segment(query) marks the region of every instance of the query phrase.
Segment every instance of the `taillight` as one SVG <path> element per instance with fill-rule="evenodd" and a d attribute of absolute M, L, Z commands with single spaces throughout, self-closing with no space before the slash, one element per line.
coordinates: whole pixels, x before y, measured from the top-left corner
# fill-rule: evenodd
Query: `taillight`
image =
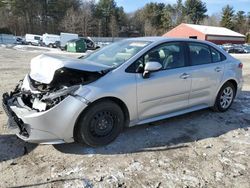
<path fill-rule="evenodd" d="M 243 67 L 243 63 L 239 63 L 238 66 L 238 68 L 242 69 Z"/>

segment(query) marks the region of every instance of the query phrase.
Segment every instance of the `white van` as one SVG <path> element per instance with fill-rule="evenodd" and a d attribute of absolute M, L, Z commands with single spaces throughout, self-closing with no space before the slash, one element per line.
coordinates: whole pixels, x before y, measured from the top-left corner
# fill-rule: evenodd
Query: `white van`
<path fill-rule="evenodd" d="M 66 47 L 67 42 L 74 39 L 78 39 L 78 34 L 68 33 L 60 33 L 60 45 L 62 49 Z"/>
<path fill-rule="evenodd" d="M 60 37 L 59 35 L 49 34 L 45 33 L 47 34 L 43 34 L 42 39 L 42 44 L 44 45 L 53 48 L 51 47 L 56 47 L 56 42 L 60 41 Z"/>
<path fill-rule="evenodd" d="M 25 40 L 27 44 L 32 45 L 39 45 L 40 43 L 40 39 L 41 41 L 42 37 L 41 35 L 27 34 L 25 36 Z"/>

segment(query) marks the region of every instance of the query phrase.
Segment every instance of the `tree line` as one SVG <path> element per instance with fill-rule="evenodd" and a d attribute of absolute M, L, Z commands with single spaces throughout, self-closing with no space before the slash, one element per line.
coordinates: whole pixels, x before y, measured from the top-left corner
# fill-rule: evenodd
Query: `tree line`
<path fill-rule="evenodd" d="M 250 29 L 250 12 L 246 13 L 243 11 L 234 12 L 234 8 L 228 5 L 222 9 L 220 13 L 215 14 L 208 16 L 206 4 L 201 0 L 177 0 L 175 4 L 170 4 L 153 2 L 146 4 L 143 8 L 139 9 L 132 13 L 126 13 L 122 7 L 117 6 L 115 0 L 101 0 L 97 1 L 93 0 L 0 0 L 0 33 L 8 32 L 17 35 L 23 35 L 27 33 L 36 33 L 34 34 L 69 32 L 77 33 L 84 36 L 122 37 L 139 36 L 161 35 L 183 22 L 187 23 L 211 25 L 212 26 L 223 26 L 241 33 L 246 34 Z"/>

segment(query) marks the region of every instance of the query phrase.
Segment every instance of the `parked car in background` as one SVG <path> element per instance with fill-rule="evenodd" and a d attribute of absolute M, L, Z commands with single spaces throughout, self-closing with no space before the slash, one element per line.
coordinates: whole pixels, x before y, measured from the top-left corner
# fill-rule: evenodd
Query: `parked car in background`
<path fill-rule="evenodd" d="M 239 46 L 235 46 L 230 48 L 229 48 L 227 52 L 229 53 L 240 54 L 247 53 L 245 49 L 243 47 Z"/>
<path fill-rule="evenodd" d="M 54 45 L 56 48 L 61 48 L 61 44 L 60 41 L 56 41 Z"/>
<path fill-rule="evenodd" d="M 225 44 L 221 45 L 221 48 L 227 52 L 228 52 L 229 49 L 233 48 L 233 44 Z"/>
<path fill-rule="evenodd" d="M 60 41 L 60 37 L 59 35 L 49 34 L 45 33 L 47 34 L 43 34 L 42 36 L 42 40 L 41 43 L 42 41 L 42 46 L 46 46 L 51 48 L 55 47 L 53 48 L 57 47 L 57 41 Z"/>
<path fill-rule="evenodd" d="M 34 45 L 38 46 L 39 45 L 41 40 L 42 40 L 42 36 L 40 35 L 30 34 L 26 34 L 25 37 L 25 42 L 30 45 Z"/>
<path fill-rule="evenodd" d="M 246 53 L 250 53 L 250 46 L 245 46 L 243 47 Z"/>
<path fill-rule="evenodd" d="M 26 39 L 20 36 L 16 36 L 15 39 L 15 44 L 20 44 L 24 45 L 27 44 L 25 40 Z"/>
<path fill-rule="evenodd" d="M 232 45 L 234 44 L 228 43 L 221 45 L 226 48 L 230 48 L 234 46 Z"/>
<path fill-rule="evenodd" d="M 93 146 L 106 145 L 115 139 L 124 128 L 139 124 L 143 124 L 210 107 L 216 111 L 223 112 L 228 110 L 242 87 L 243 82 L 242 73 L 242 63 L 212 43 L 191 39 L 174 39 L 162 37 L 147 37 L 143 38 L 133 38 L 113 43 L 80 59 L 69 58 L 49 55 L 40 55 L 31 60 L 31 72 L 16 86 L 14 91 L 3 94 L 3 106 L 9 118 L 9 126 L 17 131 L 17 136 L 26 141 L 37 143 L 59 143 L 75 141 Z"/>
<path fill-rule="evenodd" d="M 100 47 L 101 48 L 102 48 L 111 44 L 111 42 L 97 42 L 96 45 Z"/>
<path fill-rule="evenodd" d="M 101 47 L 99 46 L 89 37 L 80 37 L 78 38 L 84 40 L 84 42 L 85 42 L 87 46 L 87 50 L 95 50 Z"/>
<path fill-rule="evenodd" d="M 68 41 L 75 39 L 78 39 L 78 34 L 68 33 L 60 33 L 60 45 L 61 49 L 65 50 L 66 49 L 66 45 Z"/>

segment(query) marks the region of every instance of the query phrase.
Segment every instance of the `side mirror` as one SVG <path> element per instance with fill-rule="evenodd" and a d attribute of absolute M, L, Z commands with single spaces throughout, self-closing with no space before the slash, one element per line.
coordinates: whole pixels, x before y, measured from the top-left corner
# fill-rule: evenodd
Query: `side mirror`
<path fill-rule="evenodd" d="M 144 71 L 151 72 L 157 71 L 161 69 L 162 69 L 162 65 L 158 62 L 153 61 L 151 62 L 147 62 L 145 66 Z"/>
<path fill-rule="evenodd" d="M 148 78 L 150 74 L 150 72 L 154 72 L 159 70 L 162 69 L 162 65 L 158 62 L 153 61 L 151 62 L 147 62 L 145 65 L 143 74 L 143 78 Z"/>

